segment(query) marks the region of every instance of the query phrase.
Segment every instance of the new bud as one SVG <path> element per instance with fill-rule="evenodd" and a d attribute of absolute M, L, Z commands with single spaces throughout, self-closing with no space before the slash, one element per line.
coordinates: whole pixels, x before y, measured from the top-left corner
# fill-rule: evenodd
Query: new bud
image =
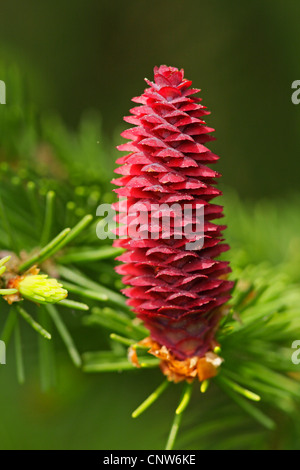
<path fill-rule="evenodd" d="M 58 302 L 66 298 L 68 294 L 68 291 L 62 287 L 62 285 L 56 279 L 50 278 L 46 275 L 28 275 L 19 281 L 18 285 L 18 289 L 20 293 L 23 297 L 40 304 L 53 304 Z"/>

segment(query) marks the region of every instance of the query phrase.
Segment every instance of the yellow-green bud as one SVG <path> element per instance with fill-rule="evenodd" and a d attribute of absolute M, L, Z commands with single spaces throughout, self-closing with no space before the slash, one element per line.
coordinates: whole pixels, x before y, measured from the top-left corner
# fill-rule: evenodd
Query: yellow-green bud
<path fill-rule="evenodd" d="M 56 279 L 50 278 L 46 275 L 28 275 L 19 281 L 18 285 L 18 289 L 20 293 L 23 297 L 35 302 L 42 304 L 55 303 L 59 302 L 67 297 L 68 293 Z"/>

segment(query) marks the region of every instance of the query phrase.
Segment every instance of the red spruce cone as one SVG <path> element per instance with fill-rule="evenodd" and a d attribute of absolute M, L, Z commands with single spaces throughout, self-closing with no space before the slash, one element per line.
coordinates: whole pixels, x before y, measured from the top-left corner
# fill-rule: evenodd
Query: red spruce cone
<path fill-rule="evenodd" d="M 124 118 L 126 122 L 136 125 L 120 134 L 131 141 L 118 147 L 122 151 L 131 152 L 117 161 L 121 166 L 114 171 L 124 176 L 112 182 L 122 188 L 114 190 L 122 197 L 126 197 L 129 215 L 125 213 L 124 201 L 113 205 L 119 213 L 117 221 L 124 224 L 116 230 L 119 235 L 126 233 L 125 229 L 136 223 L 138 212 L 155 204 L 178 204 L 183 208 L 185 204 L 191 204 L 194 210 L 197 205 L 204 205 L 204 241 L 201 249 L 187 249 L 186 244 L 192 240 L 175 236 L 184 224 L 173 216 L 168 237 L 160 219 L 149 225 L 147 237 L 136 236 L 115 240 L 114 245 L 123 247 L 128 251 L 117 259 L 125 263 L 115 269 L 122 275 L 124 284 L 130 286 L 123 291 L 129 298 L 128 302 L 151 333 L 151 352 L 170 364 L 187 364 L 190 371 L 191 359 L 209 357 L 216 344 L 214 338 L 222 312 L 221 306 L 228 301 L 233 283 L 225 279 L 230 271 L 229 263 L 215 259 L 230 247 L 222 242 L 221 231 L 227 227 L 212 223 L 211 220 L 222 217 L 222 206 L 212 204 L 211 200 L 222 193 L 215 186 L 215 179 L 221 175 L 206 166 L 217 161 L 219 157 L 210 151 L 204 144 L 214 138 L 208 134 L 215 130 L 207 126 L 202 117 L 209 114 L 205 106 L 199 104 L 202 99 L 192 96 L 201 90 L 190 88 L 192 82 L 184 78 L 184 71 L 163 65 L 154 69 L 154 84 L 146 79 L 149 86 L 141 96 L 131 100 L 140 105 L 131 109 L 131 116 Z M 203 375 L 198 371 L 198 377 L 202 380 L 215 374 L 211 371 Z M 201 240 L 203 233 L 195 233 L 192 241 Z M 170 367 L 162 367 L 171 380 Z M 144 228 L 141 223 L 140 228 L 141 234 Z"/>

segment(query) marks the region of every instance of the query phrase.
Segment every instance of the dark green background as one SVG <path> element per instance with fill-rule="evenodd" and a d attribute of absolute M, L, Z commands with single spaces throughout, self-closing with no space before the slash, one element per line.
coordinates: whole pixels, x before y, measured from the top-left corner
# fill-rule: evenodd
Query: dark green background
<path fill-rule="evenodd" d="M 213 112 L 208 121 L 216 130 L 217 141 L 211 147 L 222 157 L 218 168 L 223 174 L 223 184 L 232 187 L 242 196 L 254 199 L 282 197 L 299 189 L 300 158 L 300 108 L 291 103 L 291 83 L 300 77 L 300 38 L 299 31 L 300 3 L 296 0 L 257 1 L 215 0 L 206 1 L 152 0 L 79 0 L 25 1 L 11 0 L 0 5 L 0 53 L 9 62 L 15 62 L 26 76 L 33 100 L 41 112 L 59 112 L 70 127 L 76 128 L 83 112 L 90 108 L 100 111 L 106 136 L 115 146 L 115 136 L 131 105 L 130 99 L 144 90 L 144 76 L 151 79 L 153 67 L 164 63 L 183 68 L 196 87 L 202 88 L 203 103 Z M 85 377 L 64 363 L 64 359 L 58 360 L 60 371 L 58 390 L 46 395 L 40 392 L 35 370 L 33 346 L 28 342 L 26 349 L 33 361 L 32 379 L 22 389 L 16 385 L 14 367 L 5 366 L 1 381 L 0 420 L 0 448 L 141 448 L 147 441 L 149 449 L 163 444 L 169 426 L 176 400 L 173 392 L 140 421 L 132 421 L 129 414 L 161 380 L 159 372 L 109 376 Z M 165 412 L 166 419 L 158 421 Z M 153 427 L 157 419 L 159 429 Z"/>
<path fill-rule="evenodd" d="M 116 128 L 121 125 L 122 116 L 128 113 L 131 97 L 143 92 L 145 76 L 151 79 L 153 66 L 163 63 L 185 68 L 187 77 L 192 79 L 196 87 L 202 88 L 204 103 L 212 112 L 209 122 L 216 130 L 217 142 L 212 146 L 222 157 L 219 168 L 224 174 L 223 182 L 237 189 L 240 194 L 252 197 L 283 195 L 299 187 L 300 108 L 291 103 L 291 83 L 300 77 L 300 43 L 299 28 L 300 4 L 295 0 L 210 1 L 192 0 L 188 2 L 176 0 L 153 1 L 135 0 L 88 0 L 19 1 L 11 0 L 1 5 L 0 28 L 0 42 L 3 48 L 24 70 L 28 68 L 34 98 L 41 109 L 59 111 L 69 125 L 76 126 L 84 109 L 94 108 L 101 112 L 106 133 L 112 136 Z"/>

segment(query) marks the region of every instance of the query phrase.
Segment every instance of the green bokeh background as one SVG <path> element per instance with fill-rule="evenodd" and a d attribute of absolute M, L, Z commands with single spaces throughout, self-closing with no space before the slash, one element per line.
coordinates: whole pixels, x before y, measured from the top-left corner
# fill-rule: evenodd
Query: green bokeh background
<path fill-rule="evenodd" d="M 199 0 L 182 1 L 106 0 L 58 0 L 38 2 L 11 0 L 1 5 L 0 28 L 0 50 L 3 58 L 18 65 L 26 77 L 33 103 L 43 112 L 59 113 L 70 127 L 76 129 L 83 113 L 89 108 L 100 112 L 106 140 L 114 146 L 117 132 L 122 126 L 122 116 L 128 113 L 131 97 L 140 94 L 145 87 L 143 77 L 151 79 L 153 66 L 165 63 L 185 69 L 186 77 L 192 79 L 195 86 L 202 89 L 203 103 L 213 112 L 208 121 L 216 130 L 217 141 L 210 146 L 222 157 L 218 167 L 223 175 L 223 186 L 233 188 L 243 199 L 284 198 L 299 190 L 300 158 L 300 108 L 291 103 L 291 83 L 300 77 L 300 46 L 299 25 L 300 3 L 295 0 L 257 1 L 213 0 L 206 2 Z M 88 377 L 70 367 L 62 351 L 58 358 L 59 378 L 57 391 L 45 394 L 39 390 L 34 350 L 28 337 L 26 346 L 31 362 L 31 379 L 21 389 L 16 383 L 14 366 L 1 367 L 0 406 L 0 448 L 99 448 L 104 449 L 143 448 L 146 434 L 149 449 L 161 447 L 169 426 L 176 399 L 173 391 L 139 421 L 132 421 L 129 414 L 160 381 L 160 372 L 148 372 Z"/>
<path fill-rule="evenodd" d="M 298 35 L 300 6 L 296 0 L 234 1 L 213 0 L 209 2 L 191 0 L 188 4 L 179 0 L 150 1 L 136 0 L 123 1 L 93 0 L 86 2 L 82 0 L 58 0 L 40 2 L 12 0 L 1 5 L 0 44 L 19 64 L 32 70 L 36 78 L 32 80 L 33 96 L 40 108 L 58 110 L 70 125 L 76 126 L 83 111 L 90 107 L 101 111 L 105 131 L 112 135 L 121 122 L 121 117 L 128 113 L 131 97 L 143 92 L 145 76 L 151 79 L 153 66 L 164 63 L 185 68 L 187 78 L 192 78 L 195 85 L 203 90 L 204 103 L 213 112 L 209 122 L 217 129 L 215 148 L 222 156 L 221 166 L 227 183 L 233 186 L 243 195 L 254 197 L 278 195 L 297 187 L 300 164 L 297 150 L 300 144 L 299 124 L 300 108 L 291 103 L 291 83 L 299 77 L 300 40 Z"/>

